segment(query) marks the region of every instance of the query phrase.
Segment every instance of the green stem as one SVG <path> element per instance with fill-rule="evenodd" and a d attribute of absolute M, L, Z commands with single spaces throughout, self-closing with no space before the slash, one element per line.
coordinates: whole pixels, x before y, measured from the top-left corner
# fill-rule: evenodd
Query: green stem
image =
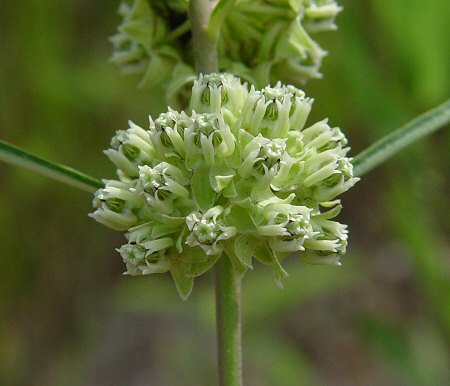
<path fill-rule="evenodd" d="M 241 324 L 241 275 L 233 267 L 225 252 L 216 265 L 216 314 L 220 386 L 242 386 Z M 208 0 L 191 0 L 189 11 L 190 16 L 196 68 L 197 72 L 204 73 L 218 72 L 218 63 L 217 40 L 219 32 L 217 28 L 210 29 L 210 19 L 216 2 Z"/>
<path fill-rule="evenodd" d="M 53 179 L 92 193 L 104 184 L 99 180 L 66 166 L 60 165 L 33 155 L 10 144 L 4 141 L 0 140 L 0 159 L 8 163 L 26 168 Z"/>
<path fill-rule="evenodd" d="M 190 0 L 189 13 L 191 21 L 192 37 L 194 52 L 196 70 L 200 73 L 210 73 L 219 71 L 218 70 L 217 38 L 218 34 L 210 31 L 209 26 L 210 18 L 216 1 L 206 0 Z"/>
<path fill-rule="evenodd" d="M 353 161 L 355 175 L 361 176 L 371 170 L 391 157 L 407 146 L 421 138 L 432 133 L 450 123 L 450 100 L 447 101 L 433 109 L 428 111 L 376 142 L 368 148 L 356 156 Z"/>
<path fill-rule="evenodd" d="M 218 342 L 219 366 L 219 370 L 220 386 L 242 386 L 242 364 L 241 341 L 241 274 L 234 269 L 228 257 L 224 254 L 219 260 L 216 266 L 216 318 Z"/>

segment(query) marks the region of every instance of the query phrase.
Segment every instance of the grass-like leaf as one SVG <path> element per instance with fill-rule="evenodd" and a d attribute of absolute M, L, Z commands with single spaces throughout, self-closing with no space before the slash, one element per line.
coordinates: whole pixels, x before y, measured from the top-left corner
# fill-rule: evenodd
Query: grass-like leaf
<path fill-rule="evenodd" d="M 26 168 L 45 176 L 89 192 L 93 192 L 104 185 L 100 180 L 99 180 L 66 166 L 55 163 L 33 155 L 4 141 L 0 140 L 0 159 L 8 163 Z"/>
<path fill-rule="evenodd" d="M 361 176 L 371 170 L 399 152 L 404 148 L 421 138 L 432 133 L 450 123 L 450 100 L 447 101 L 433 109 L 419 116 L 402 127 L 384 137 L 356 156 L 353 161 L 355 175 Z"/>

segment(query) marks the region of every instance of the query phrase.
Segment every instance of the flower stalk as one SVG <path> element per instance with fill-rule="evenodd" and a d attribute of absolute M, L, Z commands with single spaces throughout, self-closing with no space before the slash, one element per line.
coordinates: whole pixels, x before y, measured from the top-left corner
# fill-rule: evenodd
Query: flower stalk
<path fill-rule="evenodd" d="M 216 319 L 219 377 L 220 386 L 242 386 L 242 373 L 241 314 L 241 274 L 234 268 L 225 252 L 215 266 L 216 294 Z M 196 71 L 200 73 L 213 73 L 218 71 L 218 29 L 210 30 L 209 26 L 214 9 L 215 2 L 210 0 L 191 0 L 189 10 L 192 29 L 192 34 Z"/>
<path fill-rule="evenodd" d="M 191 21 L 192 34 L 195 62 L 195 68 L 198 73 L 211 73 L 218 72 L 218 66 L 217 41 L 218 35 L 217 31 L 211 31 L 209 24 L 212 13 L 214 9 L 215 1 L 209 0 L 191 0 L 189 7 L 189 13 Z"/>
<path fill-rule="evenodd" d="M 217 264 L 215 272 L 216 278 L 216 320 L 218 344 L 219 366 L 219 378 L 221 386 L 242 386 L 242 361 L 241 338 L 241 275 L 233 267 L 228 257 L 224 254 Z"/>

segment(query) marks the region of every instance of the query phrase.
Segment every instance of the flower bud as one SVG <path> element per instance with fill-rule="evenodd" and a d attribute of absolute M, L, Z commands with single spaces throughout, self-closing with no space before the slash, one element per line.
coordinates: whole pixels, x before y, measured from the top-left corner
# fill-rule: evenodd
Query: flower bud
<path fill-rule="evenodd" d="M 138 166 L 139 164 L 151 162 L 155 154 L 149 135 L 146 131 L 129 120 L 130 127 L 127 131 L 121 130 L 117 131 L 116 135 L 111 139 L 111 149 L 105 150 L 104 152 L 108 157 L 117 167 L 125 178 L 134 177 L 138 175 Z"/>
<path fill-rule="evenodd" d="M 150 128 L 149 135 L 154 148 L 158 150 L 158 157 L 162 160 L 173 157 L 180 159 L 185 156 L 184 138 L 184 134 L 186 127 L 192 124 L 192 120 L 183 112 L 179 113 L 174 110 L 170 109 L 167 113 L 162 113 L 153 121 L 150 116 Z"/>
<path fill-rule="evenodd" d="M 261 134 L 268 138 L 284 138 L 289 130 L 302 130 L 311 109 L 312 100 L 305 97 L 304 92 L 292 86 L 282 86 L 279 81 L 275 87 L 266 86 L 263 90 L 258 91 L 252 88 L 243 109 L 240 123 L 241 127 L 248 131 L 253 135 Z"/>
<path fill-rule="evenodd" d="M 308 32 L 313 33 L 331 30 L 336 30 L 337 28 L 335 23 L 335 19 L 338 13 L 342 11 L 342 7 L 338 6 L 334 0 L 314 0 L 305 2 L 304 17 L 304 24 L 305 28 Z"/>
<path fill-rule="evenodd" d="M 247 84 L 242 85 L 240 79 L 230 74 L 222 73 L 212 73 L 199 76 L 198 80 L 194 81 L 194 85 L 192 89 L 192 94 L 190 108 L 198 113 L 219 113 L 221 108 L 225 108 L 235 115 L 239 114 L 242 107 L 248 94 Z"/>
<path fill-rule="evenodd" d="M 95 220 L 115 230 L 125 230 L 136 224 L 138 220 L 134 211 L 143 206 L 144 201 L 129 190 L 131 185 L 130 183 L 111 180 L 112 181 L 105 180 L 105 187 L 97 191 L 94 196 L 93 206 L 98 209 L 93 213 L 89 215 L 95 219 Z"/>

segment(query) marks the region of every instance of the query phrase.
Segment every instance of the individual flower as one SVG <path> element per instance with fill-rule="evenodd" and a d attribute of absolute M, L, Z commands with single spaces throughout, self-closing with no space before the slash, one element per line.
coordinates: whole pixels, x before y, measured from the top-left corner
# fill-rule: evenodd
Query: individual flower
<path fill-rule="evenodd" d="M 184 185 L 188 184 L 188 179 L 184 172 L 177 167 L 166 162 L 162 162 L 153 167 L 146 165 L 139 166 L 139 177 L 135 188 L 129 189 L 135 193 L 142 194 L 146 199 L 148 204 L 154 209 L 166 213 L 173 213 L 173 201 L 179 198 L 188 198 L 189 192 Z"/>
<path fill-rule="evenodd" d="M 96 210 L 91 216 L 97 221 L 115 230 L 125 230 L 129 228 L 137 222 L 136 212 L 143 207 L 144 201 L 130 191 L 131 184 L 126 182 L 111 180 L 103 180 L 106 186 L 95 193 L 93 204 Z"/>
<path fill-rule="evenodd" d="M 204 212 L 199 211 L 191 213 L 186 217 L 186 223 L 190 233 L 186 240 L 186 244 L 192 247 L 198 246 L 204 250 L 207 255 L 215 255 L 220 254 L 222 250 L 218 243 L 222 240 L 226 240 L 232 237 L 236 234 L 236 228 L 234 227 L 226 226 L 223 217 L 227 213 L 222 206 L 216 206 Z"/>
<path fill-rule="evenodd" d="M 148 163 L 154 158 L 155 154 L 154 148 L 150 140 L 149 133 L 129 120 L 130 129 L 126 130 L 119 130 L 110 142 L 111 148 L 104 151 L 104 152 L 120 171 L 120 176 L 123 178 L 132 178 L 138 176 L 138 165 Z"/>
<path fill-rule="evenodd" d="M 266 206 L 263 210 L 264 214 L 263 221 L 257 226 L 257 234 L 263 236 L 268 236 L 268 241 L 272 250 L 278 252 L 296 252 L 304 250 L 303 244 L 306 240 L 311 238 L 319 232 L 314 232 L 310 220 L 310 215 L 311 209 L 304 206 L 297 206 L 289 204 L 280 204 L 274 203 Z"/>
<path fill-rule="evenodd" d="M 158 159 L 163 160 L 173 157 L 180 159 L 185 156 L 184 137 L 185 128 L 192 124 L 192 119 L 185 114 L 184 112 L 180 113 L 169 108 L 168 112 L 160 114 L 154 122 L 150 116 L 150 125 L 149 136 L 156 153 Z"/>
<path fill-rule="evenodd" d="M 286 150 L 286 146 L 285 139 L 279 138 L 269 139 L 259 134 L 255 137 L 254 137 L 251 142 L 244 147 L 242 151 L 242 158 L 243 160 L 238 170 L 239 175 L 243 177 L 253 176 L 258 177 L 270 175 L 273 178 L 278 171 L 282 162 L 286 162 L 289 156 Z"/>
<path fill-rule="evenodd" d="M 116 250 L 120 253 L 127 268 L 127 273 L 131 275 L 143 275 L 155 273 L 164 273 L 169 271 L 171 263 L 165 254 L 165 248 L 158 249 L 158 246 L 148 249 L 141 245 L 135 244 L 126 244 Z"/>
<path fill-rule="evenodd" d="M 306 121 L 313 102 L 300 89 L 280 83 L 258 90 L 253 87 L 249 91 L 240 79 L 227 74 L 211 74 L 200 77 L 195 83 L 189 112 L 178 112 L 170 108 L 150 122 L 148 131 L 132 123 L 129 129 L 117 132 L 111 143 L 112 148 L 105 152 L 117 168 L 118 180 L 104 180 L 105 186 L 95 194 L 93 218 L 107 226 L 126 233 L 127 243 L 118 249 L 125 263 L 128 275 L 137 275 L 170 272 L 181 296 L 185 298 L 191 293 L 194 278 L 209 270 L 220 259 L 229 258 L 235 269 L 243 273 L 252 268 L 254 259 L 271 266 L 278 285 L 287 274 L 282 265 L 287 256 L 294 253 L 307 263 L 339 265 L 340 257 L 345 253 L 348 240 L 347 226 L 334 220 L 341 208 L 338 196 L 357 182 L 348 153 L 347 141 L 342 131 L 323 120 L 308 126 Z"/>
<path fill-rule="evenodd" d="M 235 146 L 235 138 L 232 133 L 230 128 L 225 122 L 221 114 L 208 113 L 196 114 L 194 111 L 192 117 L 193 122 L 190 126 L 186 128 L 184 135 L 184 140 L 186 155 L 190 167 L 194 167 L 197 163 L 205 163 L 209 166 L 214 166 L 216 157 L 225 157 L 229 156 L 234 152 Z"/>

